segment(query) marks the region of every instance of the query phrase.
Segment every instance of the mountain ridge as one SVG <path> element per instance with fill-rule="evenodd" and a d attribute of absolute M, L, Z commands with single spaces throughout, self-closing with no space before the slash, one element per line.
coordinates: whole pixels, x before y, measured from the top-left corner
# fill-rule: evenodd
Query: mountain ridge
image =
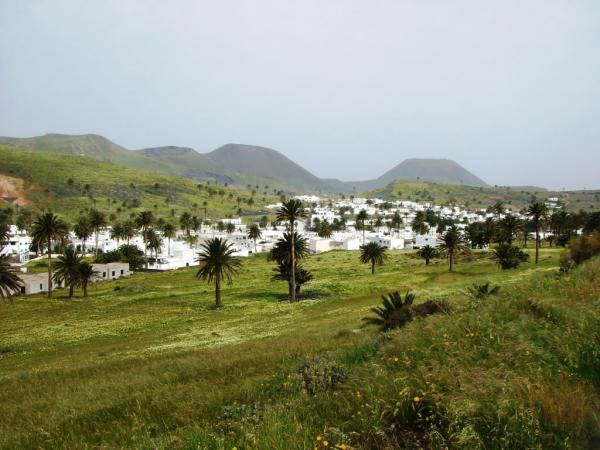
<path fill-rule="evenodd" d="M 0 137 L 0 144 L 16 147 L 88 157 L 137 169 L 150 170 L 187 178 L 213 180 L 221 183 L 262 186 L 289 192 L 342 193 L 359 192 L 382 188 L 394 180 L 418 180 L 470 186 L 489 186 L 485 182 L 453 160 L 445 159 L 408 158 L 375 179 L 358 181 L 342 181 L 338 179 L 318 177 L 277 150 L 255 145 L 229 143 L 209 152 L 202 153 L 192 148 L 171 145 L 130 150 L 115 143 L 103 136 L 96 134 L 73 135 L 52 133 L 44 135 L 26 138 Z"/>

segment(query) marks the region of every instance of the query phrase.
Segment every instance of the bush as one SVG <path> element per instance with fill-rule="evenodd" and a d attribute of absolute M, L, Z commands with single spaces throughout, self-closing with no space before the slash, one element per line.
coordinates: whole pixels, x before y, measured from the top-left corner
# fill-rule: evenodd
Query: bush
<path fill-rule="evenodd" d="M 574 238 L 569 242 L 570 252 L 570 259 L 578 264 L 596 255 L 600 254 L 600 232 L 595 232 L 588 235 L 584 235 Z"/>
<path fill-rule="evenodd" d="M 376 317 L 366 317 L 362 319 L 367 323 L 372 324 L 379 325 L 381 331 L 385 331 L 403 326 L 415 316 L 422 317 L 439 312 L 447 311 L 447 307 L 444 303 L 433 300 L 429 300 L 421 304 L 413 306 L 415 295 L 408 291 L 403 298 L 397 291 L 382 297 L 382 306 L 371 308 L 371 311 L 376 314 Z"/>
<path fill-rule="evenodd" d="M 483 284 L 474 284 L 465 291 L 466 295 L 474 299 L 483 299 L 488 297 L 492 295 L 496 295 L 500 288 L 497 286 L 491 287 L 489 282 Z"/>
<path fill-rule="evenodd" d="M 312 361 L 304 363 L 298 370 L 301 386 L 307 393 L 314 396 L 320 391 L 332 391 L 338 389 L 340 386 L 348 377 L 346 369 L 342 366 L 334 362 L 323 359 L 316 359 Z"/>
<path fill-rule="evenodd" d="M 144 262 L 144 254 L 136 245 L 121 245 L 118 250 L 109 251 L 109 252 L 100 253 L 96 259 L 96 262 L 101 264 L 116 262 L 128 262 L 131 270 L 136 270 L 143 266 Z"/>
<path fill-rule="evenodd" d="M 522 262 L 526 262 L 529 258 L 529 255 L 522 251 L 519 247 L 508 244 L 500 244 L 493 252 L 491 259 L 497 262 L 503 270 L 517 268 Z"/>

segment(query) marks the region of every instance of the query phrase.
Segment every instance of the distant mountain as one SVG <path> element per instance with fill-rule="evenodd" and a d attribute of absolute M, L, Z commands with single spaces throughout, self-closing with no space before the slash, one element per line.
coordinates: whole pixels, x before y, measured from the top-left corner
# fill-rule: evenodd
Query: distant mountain
<path fill-rule="evenodd" d="M 131 151 L 101 136 L 93 134 L 80 135 L 48 134 L 43 136 L 28 138 L 0 137 L 0 144 L 88 157 L 137 169 L 150 170 L 188 178 L 214 180 L 222 184 L 254 185 L 292 192 L 350 193 L 383 188 L 395 180 L 418 180 L 469 186 L 488 186 L 485 182 L 455 162 L 447 159 L 407 159 L 375 180 L 348 182 L 332 179 L 321 179 L 277 151 L 266 147 L 230 143 L 208 153 L 200 153 L 189 147 L 168 146 L 148 148 Z"/>

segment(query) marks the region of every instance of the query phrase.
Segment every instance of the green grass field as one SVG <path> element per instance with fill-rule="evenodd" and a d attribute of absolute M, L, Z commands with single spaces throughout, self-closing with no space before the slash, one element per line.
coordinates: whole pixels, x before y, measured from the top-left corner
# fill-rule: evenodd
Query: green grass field
<path fill-rule="evenodd" d="M 389 262 L 372 277 L 355 252 L 333 252 L 311 256 L 304 265 L 315 273 L 315 281 L 306 286 L 304 300 L 294 305 L 284 301 L 285 283 L 269 281 L 272 266 L 262 255 L 245 260 L 241 274 L 224 291 L 225 309 L 214 310 L 212 287 L 194 280 L 194 268 L 156 274 L 136 274 L 127 279 L 101 283 L 92 288 L 88 299 L 67 300 L 60 290 L 52 301 L 42 296 L 16 298 L 14 304 L 0 305 L 0 406 L 0 448 L 215 448 L 323 448 L 323 436 L 331 447 L 344 444 L 356 448 L 398 448 L 402 442 L 417 442 L 426 435 L 438 444 L 458 448 L 585 448 L 600 431 L 598 412 L 600 372 L 588 365 L 600 360 L 599 260 L 555 281 L 559 251 L 545 248 L 539 267 L 529 262 L 516 270 L 500 272 L 484 253 L 475 253 L 475 261 L 460 263 L 451 275 L 443 261 L 427 267 L 409 252 L 392 252 Z M 385 292 L 410 289 L 417 293 L 417 302 L 432 298 L 448 301 L 451 312 L 413 321 L 404 328 L 383 335 L 361 321 Z M 502 287 L 500 297 L 477 303 L 468 300 L 462 291 L 473 283 L 489 281 Z M 318 388 L 314 396 L 306 393 L 298 368 L 307 363 Z M 331 382 L 331 368 L 345 374 L 339 385 Z"/>
<path fill-rule="evenodd" d="M 41 152 L 0 146 L 0 174 L 23 180 L 24 194 L 34 210 L 53 210 L 71 221 L 92 207 L 113 215 L 119 220 L 127 219 L 141 210 L 152 210 L 157 217 L 175 220 L 184 210 L 203 218 L 206 210 L 207 218 L 217 219 L 230 215 L 236 215 L 240 207 L 244 214 L 262 215 L 265 204 L 273 203 L 277 198 L 259 192 L 254 196 L 252 205 L 237 201 L 238 197 L 247 200 L 252 194 L 244 189 L 212 185 L 216 193 L 212 195 L 205 189 L 199 189 L 197 185 L 205 182 L 165 175 L 158 172 L 150 172 L 133 169 L 84 157 Z"/>

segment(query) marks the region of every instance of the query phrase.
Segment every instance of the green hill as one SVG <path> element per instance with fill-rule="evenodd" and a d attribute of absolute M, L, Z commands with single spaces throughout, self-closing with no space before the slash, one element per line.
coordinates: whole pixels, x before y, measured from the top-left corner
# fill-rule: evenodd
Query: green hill
<path fill-rule="evenodd" d="M 244 214 L 258 214 L 266 202 L 273 202 L 275 198 L 256 194 L 248 205 L 251 193 L 244 190 L 175 177 L 159 173 L 133 169 L 97 160 L 84 156 L 63 155 L 46 151 L 42 152 L 0 146 L 0 191 L 4 185 L 4 203 L 9 204 L 13 202 L 39 210 L 52 210 L 71 219 L 93 206 L 119 218 L 126 218 L 143 209 L 153 210 L 159 216 L 166 218 L 188 210 L 202 217 L 206 208 L 208 217 L 216 218 L 237 213 L 239 207 Z"/>
<path fill-rule="evenodd" d="M 514 211 L 518 211 L 526 206 L 534 196 L 542 201 L 556 196 L 569 210 L 592 209 L 596 210 L 600 209 L 600 191 L 549 191 L 533 187 L 523 187 L 519 188 L 507 187 L 484 187 L 466 186 L 420 181 L 399 181 L 390 182 L 384 189 L 376 189 L 360 195 L 374 197 L 390 200 L 409 200 L 421 202 L 429 202 L 435 204 L 454 204 L 466 206 L 472 208 L 485 208 L 499 201 L 504 203 L 506 207 Z"/>

